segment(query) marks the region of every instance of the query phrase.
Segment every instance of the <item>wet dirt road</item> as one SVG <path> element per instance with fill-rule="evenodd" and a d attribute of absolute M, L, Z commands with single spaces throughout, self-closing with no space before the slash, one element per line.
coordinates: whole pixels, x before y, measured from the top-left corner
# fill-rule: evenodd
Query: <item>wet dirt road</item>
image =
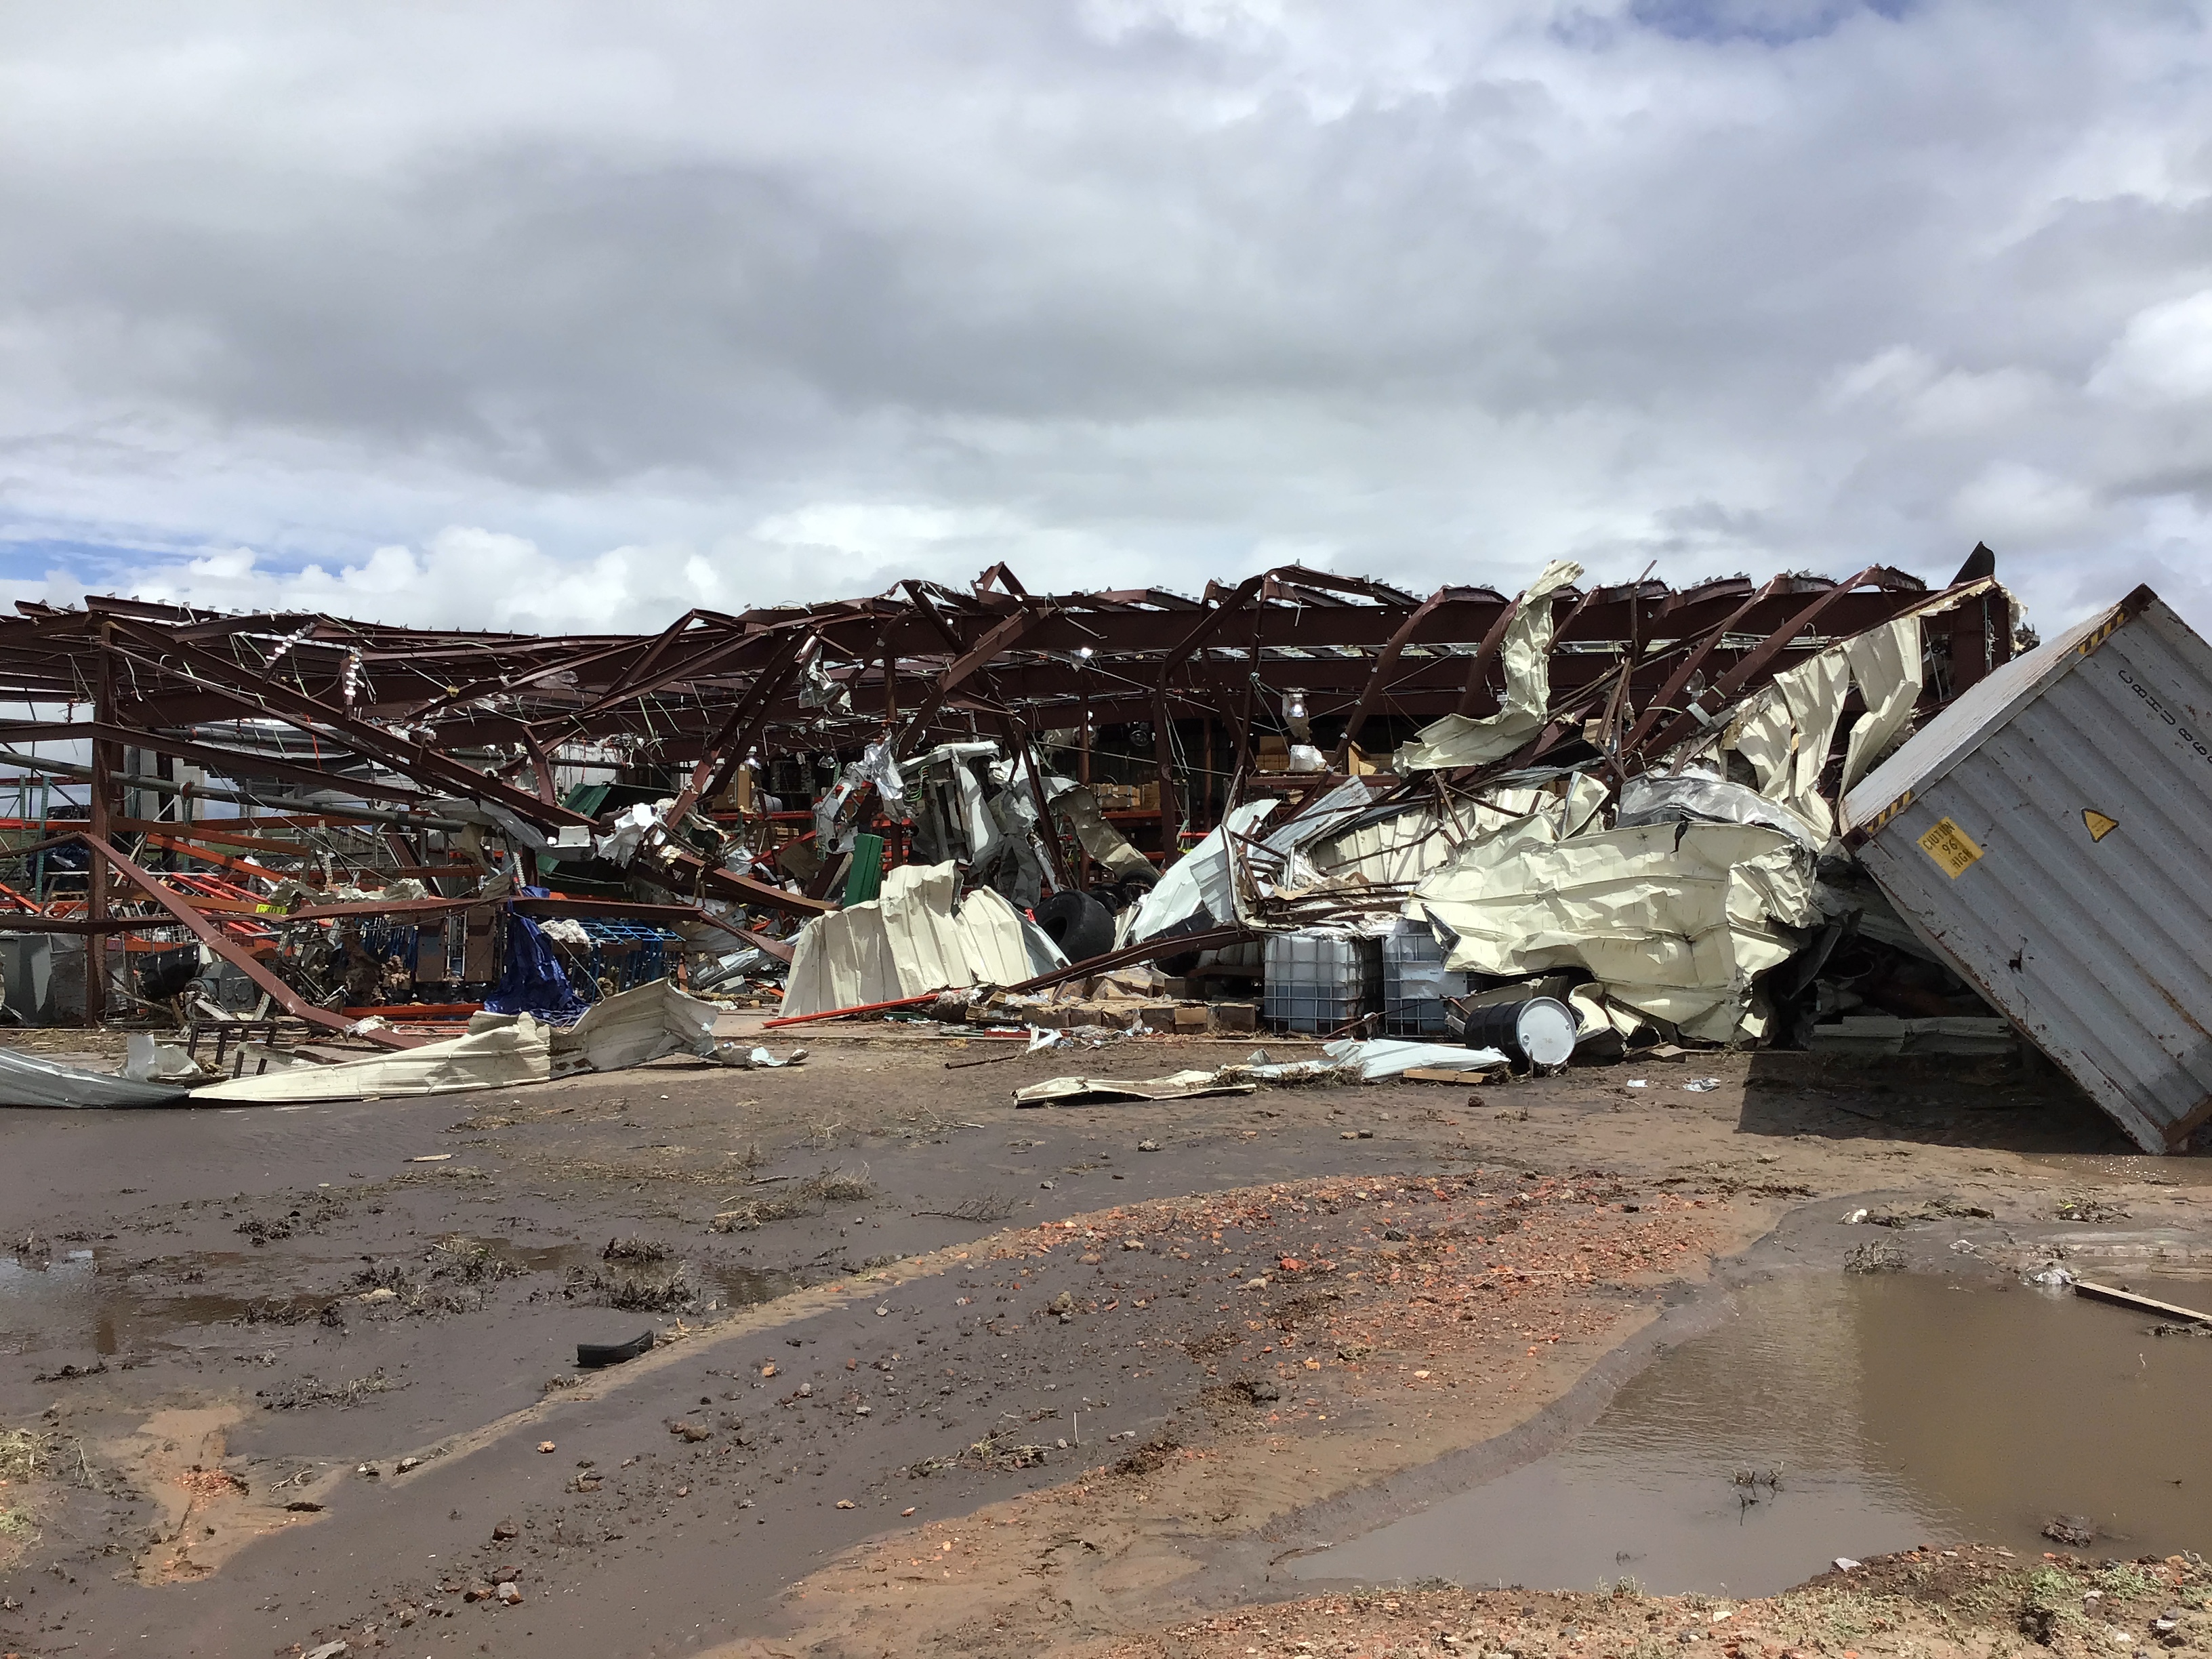
<path fill-rule="evenodd" d="M 1735 1060 L 1703 1065 L 1723 1086 L 1692 1093 L 1683 1066 L 1618 1067 L 1484 1091 L 1419 1084 L 1017 1113 L 1010 1090 L 1071 1066 L 1048 1055 L 951 1071 L 974 1046 L 830 1038 L 800 1072 L 734 1073 L 678 1062 L 521 1092 L 283 1111 L 0 1116 L 0 1424 L 12 1437 L 0 1634 L 19 1653 L 287 1653 L 335 1639 L 405 1653 L 1029 1652 L 1149 1626 L 1187 1607 L 1304 1592 L 1270 1565 L 1287 1549 L 1428 1503 L 1484 1455 L 1534 1459 L 1601 1406 L 1657 1332 L 1759 1239 L 1776 1264 L 1832 1267 L 1869 1229 L 1784 1224 L 1812 1200 L 1863 1193 L 1967 1194 L 2012 1235 L 2172 1263 L 2195 1248 L 2192 1191 L 2118 1148 L 2094 1116 L 2014 1077 L 1868 1079 Z M 1154 1075 L 1230 1053 L 1164 1041 L 1084 1057 L 1092 1074 Z M 653 1329 L 663 1346 L 626 1368 L 579 1374 L 573 1347 Z"/>

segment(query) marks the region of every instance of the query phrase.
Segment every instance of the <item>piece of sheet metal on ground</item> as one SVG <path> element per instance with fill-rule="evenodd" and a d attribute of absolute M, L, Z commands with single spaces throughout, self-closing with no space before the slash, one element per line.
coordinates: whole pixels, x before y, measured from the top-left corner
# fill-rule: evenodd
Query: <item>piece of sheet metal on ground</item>
<path fill-rule="evenodd" d="M 184 1103 L 188 1092 L 185 1085 L 139 1080 L 60 1065 L 34 1055 L 0 1048 L 0 1106 L 44 1108 L 88 1108 L 120 1109 L 169 1106 Z"/>
<path fill-rule="evenodd" d="M 1899 909 L 1949 963 L 2088 1092 L 2146 1152 L 2176 1151 L 2212 1109 L 2212 649 L 2147 587 L 1999 671 L 1967 693 L 1850 793 L 1843 813 L 1858 856 Z"/>
<path fill-rule="evenodd" d="M 712 1053 L 718 1011 L 709 1003 L 683 992 L 665 978 L 641 985 L 594 1004 L 574 1026 L 552 1030 L 549 1042 L 551 1074 L 560 1076 L 583 1070 L 606 1072 L 624 1069 L 672 1054 Z"/>
<path fill-rule="evenodd" d="M 274 1070 L 202 1087 L 192 1093 L 194 1104 L 242 1103 L 288 1104 L 366 1099 L 403 1098 L 520 1086 L 546 1081 L 550 1074 L 549 1028 L 526 1013 L 507 1023 L 405 1051 L 316 1067 Z"/>

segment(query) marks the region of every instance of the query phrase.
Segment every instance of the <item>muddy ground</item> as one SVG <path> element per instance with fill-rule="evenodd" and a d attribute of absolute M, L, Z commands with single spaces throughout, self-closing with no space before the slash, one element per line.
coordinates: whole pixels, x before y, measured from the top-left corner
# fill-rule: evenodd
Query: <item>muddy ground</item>
<path fill-rule="evenodd" d="M 1413 1083 L 1017 1111 L 1012 1089 L 1066 1071 L 1142 1077 L 1244 1056 L 1251 1046 L 1156 1036 L 1079 1059 L 878 1030 L 810 1032 L 803 1068 L 739 1073 L 684 1060 L 508 1093 L 298 1109 L 0 1115 L 0 1644 L 21 1656 L 477 1652 L 509 1655 L 1625 1652 L 1694 1635 L 1753 1654 L 2017 1647 L 2058 1593 L 2031 1561 L 1978 1600 L 1929 1588 L 1951 1564 L 1870 1563 L 1868 1578 L 1711 1616 L 1681 1598 L 1517 1597 L 1290 1580 L 1285 1562 L 1540 1454 L 1592 1417 L 1622 1380 L 1749 1277 L 1838 1271 L 1875 1230 L 1841 1220 L 1865 1206 L 1915 1216 L 1883 1239 L 1921 1271 L 2005 1276 L 2059 1255 L 2112 1265 L 2212 1263 L 2210 1164 L 2141 1158 L 2046 1070 L 2010 1064 L 1825 1068 L 1800 1055 L 1693 1056 L 1480 1087 Z M 2147 1645 L 2195 1643 L 2202 1592 L 2185 1562 L 2110 1592 Z M 2040 1636 L 2119 1651 L 2069 1587 Z M 624 1366 L 579 1372 L 574 1346 L 653 1333 L 659 1346 Z"/>

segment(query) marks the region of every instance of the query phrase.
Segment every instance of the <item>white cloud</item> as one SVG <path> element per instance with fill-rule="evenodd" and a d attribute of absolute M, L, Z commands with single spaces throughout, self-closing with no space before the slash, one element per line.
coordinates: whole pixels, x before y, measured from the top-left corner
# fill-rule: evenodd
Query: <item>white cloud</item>
<path fill-rule="evenodd" d="M 2093 522 L 2097 507 L 2088 492 L 2076 483 L 2021 463 L 2007 461 L 1991 464 L 1961 488 L 1953 503 L 1952 517 L 1962 537 L 1972 533 L 1997 544 L 2012 544 L 2036 550 L 2078 534 Z"/>
<path fill-rule="evenodd" d="M 2145 308 L 2133 315 L 2090 377 L 2089 387 L 2094 393 L 2120 400 L 2159 403 L 2200 402 L 2212 398 L 2212 288 L 2171 301 Z"/>
<path fill-rule="evenodd" d="M 92 3 L 0 12 L 0 579 L 514 627 L 653 627 L 684 610 L 869 592 L 907 574 L 959 582 L 1003 558 L 1033 587 L 1203 586 L 1282 552 L 1401 582 L 1518 581 L 1560 553 L 1609 578 L 1900 563 L 1941 578 L 1978 538 L 2051 603 L 2124 570 L 2183 568 L 2212 491 L 2212 430 L 2189 415 L 2212 390 L 2212 42 L 2188 9 L 1971 0 L 1520 0 L 1313 7 L 1268 0 L 1066 0 L 1005 13 L 919 0 L 853 27 L 833 12 L 547 0 L 524 33 L 492 0 L 415 9 L 114 8 Z"/>
<path fill-rule="evenodd" d="M 2008 365 L 1985 372 L 1941 367 L 1928 353 L 1911 347 L 1892 346 L 1832 376 L 1826 399 L 1829 407 L 1849 414 L 1857 410 L 1893 413 L 1901 431 L 1916 436 L 1971 436 L 1997 432 L 2031 415 L 2058 395 L 2046 374 Z"/>
<path fill-rule="evenodd" d="M 419 550 L 393 544 L 376 549 L 361 563 L 329 569 L 318 563 L 290 571 L 264 568 L 251 550 L 228 550 L 133 573 L 128 586 L 141 597 L 213 609 L 322 611 L 389 623 L 533 632 L 641 631 L 662 627 L 687 608 L 715 603 L 721 584 L 714 568 L 696 555 L 664 548 L 624 547 L 582 561 L 556 559 L 527 538 L 456 526 L 436 533 Z"/>

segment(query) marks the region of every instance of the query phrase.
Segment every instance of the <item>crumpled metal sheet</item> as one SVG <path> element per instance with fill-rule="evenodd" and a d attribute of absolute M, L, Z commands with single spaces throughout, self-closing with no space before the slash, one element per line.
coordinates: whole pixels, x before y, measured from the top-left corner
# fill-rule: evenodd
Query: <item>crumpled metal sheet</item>
<path fill-rule="evenodd" d="M 1217 923 L 1237 917 L 1229 836 L 1250 834 L 1280 805 L 1272 798 L 1249 802 L 1231 810 L 1224 824 L 1210 832 L 1168 870 L 1135 909 L 1122 942 L 1139 944 L 1195 915 L 1202 908 Z"/>
<path fill-rule="evenodd" d="M 1620 793 L 1615 827 L 1623 829 L 1680 822 L 1729 823 L 1761 825 L 1792 836 L 1817 853 L 1825 843 L 1802 816 L 1747 786 L 1699 772 L 1674 775 L 1646 774 L 1628 778 Z"/>
<path fill-rule="evenodd" d="M 126 1059 L 122 1075 L 134 1082 L 171 1085 L 184 1087 L 213 1080 L 215 1074 L 204 1068 L 182 1045 L 161 1041 L 148 1032 L 131 1032 L 127 1038 Z"/>
<path fill-rule="evenodd" d="M 1399 748 L 1394 757 L 1394 769 L 1401 777 L 1415 771 L 1485 764 L 1510 756 L 1542 732 L 1550 701 L 1549 658 L 1554 628 L 1550 596 L 1581 580 L 1583 567 L 1571 562 L 1559 561 L 1550 563 L 1522 594 L 1500 646 L 1507 687 L 1497 713 L 1477 720 L 1450 714 L 1423 728 L 1413 741 Z"/>
<path fill-rule="evenodd" d="M 12 1049 L 0 1048 L 0 1105 L 40 1108 L 145 1108 L 179 1104 L 185 1101 L 188 1090 L 178 1083 L 143 1081 L 64 1066 Z"/>
<path fill-rule="evenodd" d="M 1498 1050 L 1391 1039 L 1341 1040 L 1323 1046 L 1320 1059 L 1269 1063 L 1261 1049 L 1249 1062 L 1209 1070 L 1188 1070 L 1154 1079 L 1095 1079 L 1074 1076 L 1053 1079 L 1012 1091 L 1018 1106 L 1123 1100 L 1152 1101 L 1252 1092 L 1260 1084 L 1286 1085 L 1323 1080 L 1376 1081 L 1417 1069 L 1443 1069 L 1476 1073 L 1507 1066 L 1509 1058 Z"/>
<path fill-rule="evenodd" d="M 601 1000 L 568 1028 L 550 1026 L 529 1015 L 476 1015 L 467 1035 L 410 1049 L 328 1066 L 300 1066 L 230 1079 L 194 1091 L 193 1101 L 279 1103 L 428 1096 L 526 1085 L 584 1071 L 611 1072 L 673 1054 L 711 1054 L 716 1009 L 661 979 Z"/>
<path fill-rule="evenodd" d="M 1847 738 L 1844 787 L 1893 744 L 1911 716 L 1922 687 L 1922 623 L 1911 616 L 1828 647 L 1785 672 L 1745 702 L 1729 720 L 1677 752 L 1672 769 L 1677 778 L 1697 775 L 1701 766 L 1718 772 L 1721 751 L 1733 750 L 1750 763 L 1759 781 L 1759 793 L 1802 823 L 1806 836 L 1824 847 L 1836 831 L 1833 809 L 1820 786 L 1844 703 L 1855 685 L 1867 707 Z"/>
<path fill-rule="evenodd" d="M 713 1005 L 680 990 L 668 980 L 662 978 L 595 1002 L 574 1025 L 551 1030 L 549 1047 L 553 1076 L 584 1070 L 607 1072 L 623 1069 L 672 1054 L 708 1054 L 714 1051 L 714 1026 L 719 1013 Z"/>
<path fill-rule="evenodd" d="M 1787 959 L 1798 946 L 1787 929 L 1810 925 L 1817 913 L 1813 902 L 1814 857 L 1801 841 L 1765 826 L 1719 823 L 1662 824 L 1554 839 L 1549 821 L 1534 817 L 1523 827 L 1469 845 L 1454 862 L 1420 884 L 1407 913 L 1429 921 L 1448 948 L 1447 967 L 1509 977 L 1579 967 L 1600 981 L 1605 996 L 1700 1040 L 1721 1042 L 1762 1035 L 1766 1022 L 1753 995 L 1754 977 Z"/>
<path fill-rule="evenodd" d="M 1845 795 L 1891 750 L 1910 720 L 1922 691 L 1923 681 L 1923 646 L 1921 618 L 1904 617 L 1848 641 L 1844 647 L 1855 682 L 1858 684 L 1868 708 L 1850 732 L 1838 795 Z"/>
<path fill-rule="evenodd" d="M 1015 985 L 1065 964 L 1065 957 L 1001 896 L 983 887 L 958 900 L 959 866 L 949 861 L 933 866 L 901 866 L 886 873 L 879 897 L 811 920 L 796 940 L 782 1010 L 787 1016 L 823 1012 L 980 984 Z"/>
<path fill-rule="evenodd" d="M 1190 1070 L 1151 1079 L 1094 1079 L 1075 1076 L 1051 1079 L 1012 1092 L 1018 1107 L 1106 1101 L 1153 1101 L 1255 1092 L 1258 1084 L 1249 1079 L 1225 1079 L 1224 1073 L 1210 1070 Z"/>
<path fill-rule="evenodd" d="M 1073 832 L 1085 854 L 1120 878 L 1156 882 L 1158 873 L 1143 854 L 1105 818 L 1090 787 L 1053 777 L 1048 780 L 1050 808 Z M 1065 786 L 1054 790 L 1054 783 Z"/>
<path fill-rule="evenodd" d="M 331 1066 L 267 1072 L 260 1076 L 241 1077 L 195 1090 L 191 1097 L 194 1104 L 230 1103 L 270 1104 L 430 1096 L 541 1083 L 551 1076 L 550 1029 L 527 1014 L 513 1017 L 491 1016 L 498 1023 L 447 1041 Z"/>
<path fill-rule="evenodd" d="M 1362 1081 L 1374 1081 L 1419 1069 L 1479 1073 L 1508 1066 L 1508 1056 L 1498 1049 L 1388 1038 L 1384 1039 L 1341 1040 L 1324 1045 L 1324 1053 L 1337 1067 L 1356 1070 Z"/>

